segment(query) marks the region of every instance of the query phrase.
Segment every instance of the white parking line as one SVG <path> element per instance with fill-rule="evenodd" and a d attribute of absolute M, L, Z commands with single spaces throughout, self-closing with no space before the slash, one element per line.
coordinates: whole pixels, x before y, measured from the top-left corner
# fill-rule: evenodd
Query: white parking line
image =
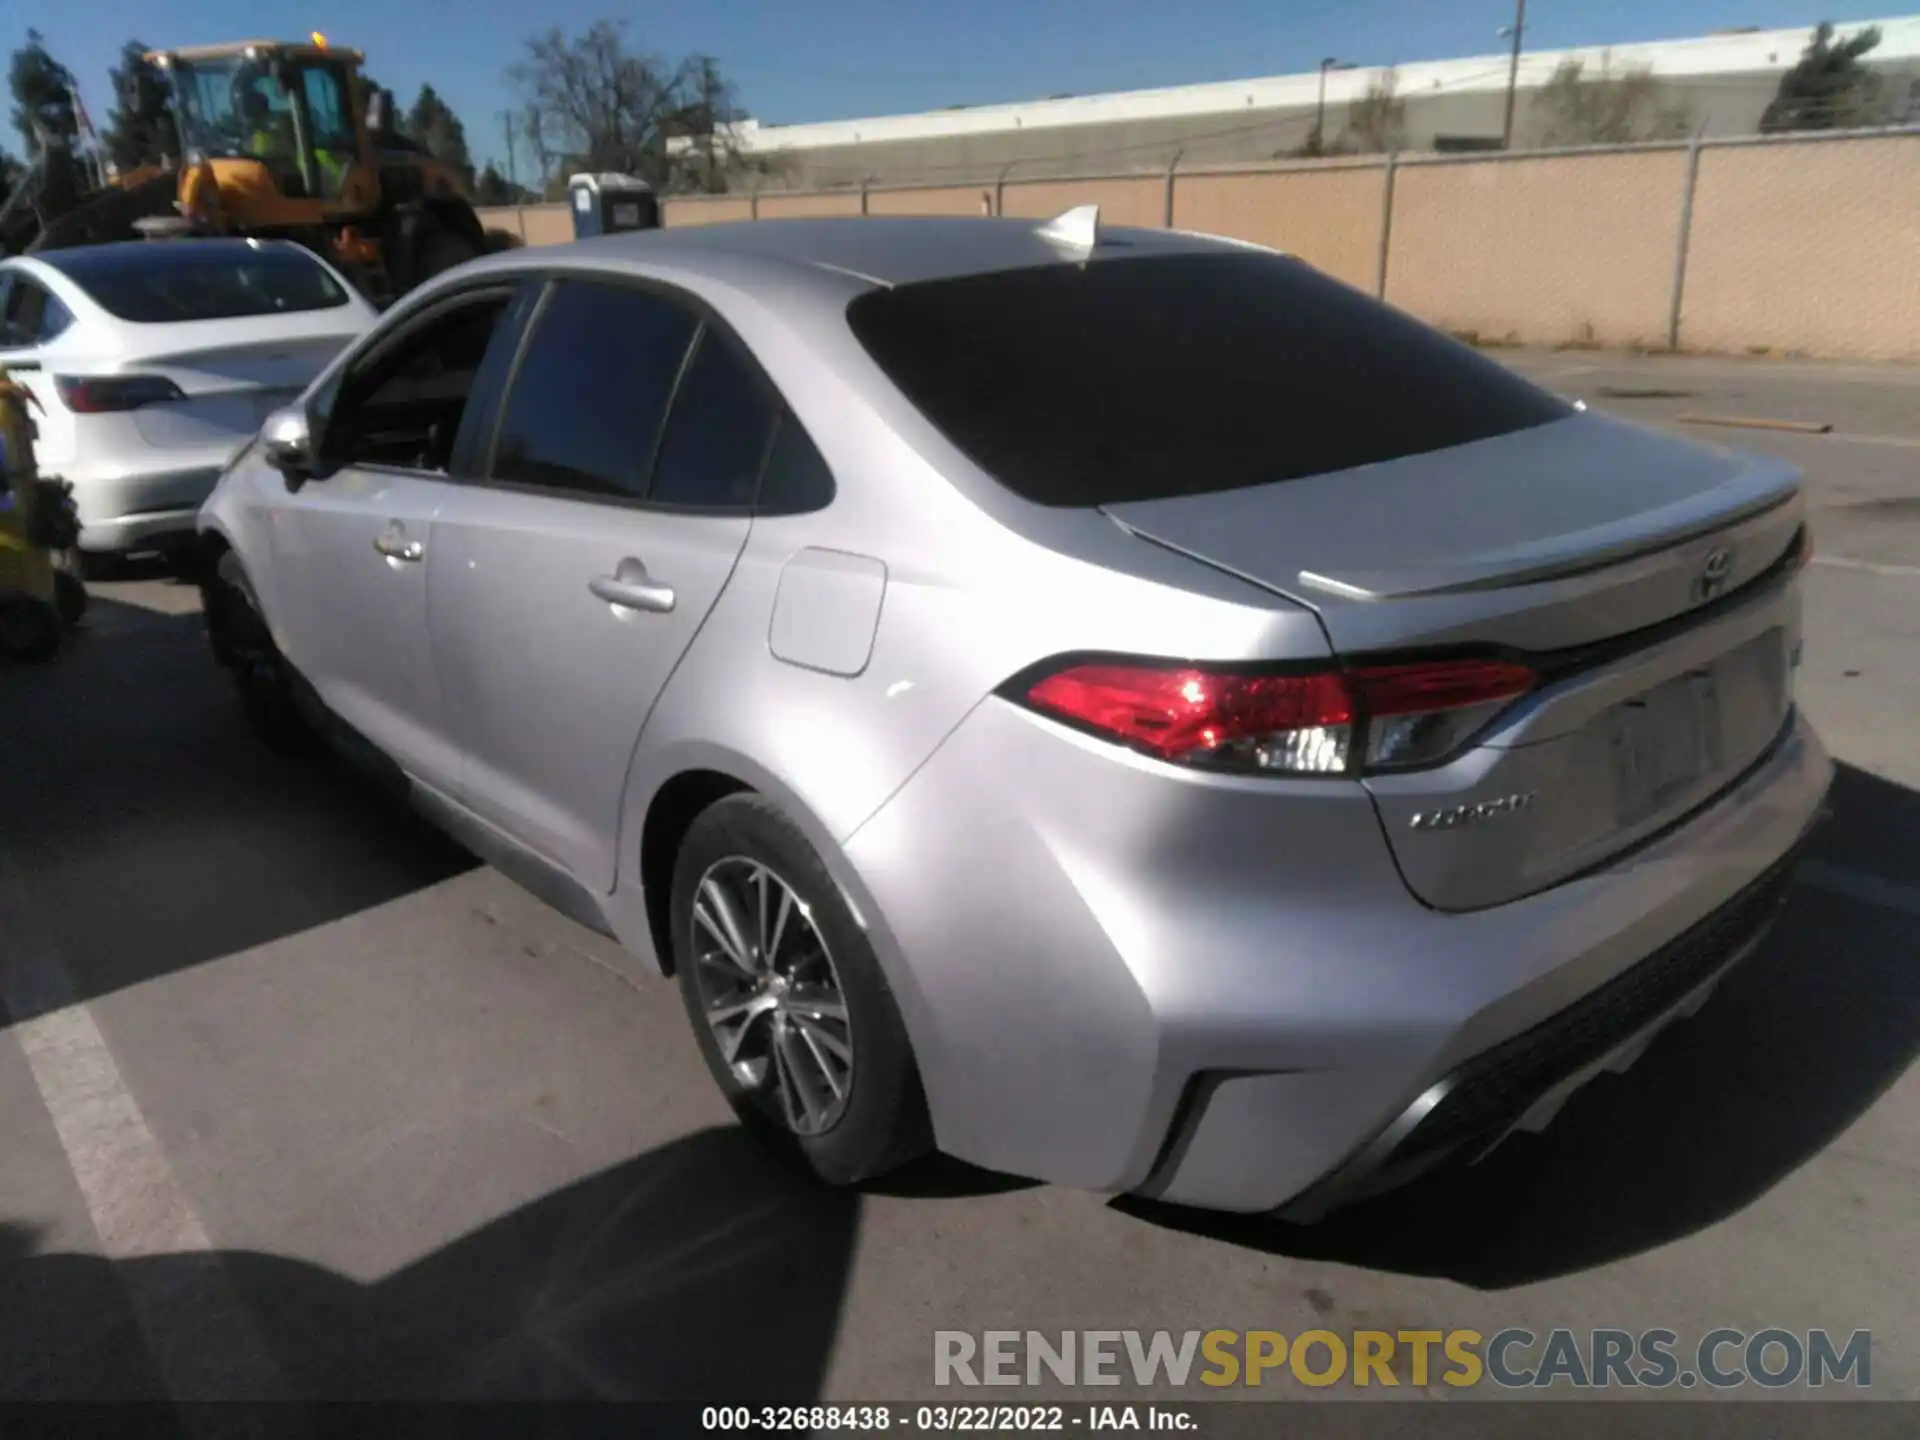
<path fill-rule="evenodd" d="M 1909 577 L 1920 576 L 1920 566 L 1866 561 L 1848 557 L 1824 555 L 1816 553 L 1810 562 L 1816 566 L 1855 571 L 1891 577 Z"/>
<path fill-rule="evenodd" d="M 105 1257 L 114 1263 L 163 1385 L 175 1401 L 284 1399 L 280 1376 L 194 1210 L 127 1086 L 87 1004 L 77 1002 L 70 974 L 14 861 L 0 848 L 0 999 L 16 1022 L 11 1027 L 63 1146 Z M 210 1411 L 189 1412 L 191 1417 L 219 1421 Z"/>
<path fill-rule="evenodd" d="M 1826 440 L 1903 448 L 1920 449 L 1920 437 L 1835 431 L 1820 438 Z"/>

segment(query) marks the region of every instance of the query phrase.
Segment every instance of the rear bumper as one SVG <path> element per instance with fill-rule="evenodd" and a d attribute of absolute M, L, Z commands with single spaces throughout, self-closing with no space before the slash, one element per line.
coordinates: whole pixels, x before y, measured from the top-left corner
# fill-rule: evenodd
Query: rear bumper
<path fill-rule="evenodd" d="M 996 702 L 982 707 L 846 847 L 865 917 L 909 1024 L 941 1147 L 982 1165 L 1075 1185 L 1228 1210 L 1314 1214 L 1549 1113 L 1572 1084 L 1631 1057 L 1654 1030 L 1693 1005 L 1758 937 L 1786 883 L 1784 866 L 1823 806 L 1832 766 L 1813 731 L 1797 715 L 1762 761 L 1701 811 L 1623 859 L 1520 901 L 1460 915 L 1429 910 L 1406 891 L 1359 785 L 1229 780 L 1170 772 Z"/>
<path fill-rule="evenodd" d="M 211 493 L 231 454 L 222 451 L 167 456 L 152 468 L 83 469 L 69 475 L 80 522 L 80 549 L 90 552 L 111 553 L 192 542 L 199 508 Z"/>
<path fill-rule="evenodd" d="M 1549 1018 L 1471 1058 L 1437 1080 L 1344 1164 L 1279 1209 L 1285 1219 L 1310 1222 L 1341 1206 L 1398 1186 L 1453 1158 L 1478 1158 L 1516 1130 L 1544 1128 L 1577 1087 L 1602 1073 L 1627 1069 L 1668 1024 L 1693 1014 L 1730 972 L 1759 947 L 1785 903 L 1806 841 L 1805 836 L 1785 856 L 1710 915 L 1627 970 Z"/>

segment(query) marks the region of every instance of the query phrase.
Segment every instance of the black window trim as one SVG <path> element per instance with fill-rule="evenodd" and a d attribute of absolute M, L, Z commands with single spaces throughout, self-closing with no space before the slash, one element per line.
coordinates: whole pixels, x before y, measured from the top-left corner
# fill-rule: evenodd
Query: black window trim
<path fill-rule="evenodd" d="M 327 420 L 327 429 L 338 422 L 337 397 L 357 372 L 376 364 L 455 311 L 490 295 L 501 295 L 507 300 L 503 320 L 508 316 L 519 289 L 519 277 L 488 275 L 454 288 L 421 306 L 418 312 L 405 317 L 391 332 L 377 337 L 357 353 L 347 356 L 331 383 L 336 387 L 336 407 Z M 452 484 L 464 483 L 452 470 L 440 471 L 380 462 L 341 462 L 315 475 L 321 484 L 344 469 Z M 314 448 L 323 465 L 328 463 L 324 443 Z M 459 459 L 460 447 L 456 438 L 454 460 Z"/>
<path fill-rule="evenodd" d="M 607 283 L 599 273 L 558 271 L 541 274 L 542 291 L 518 337 L 516 351 L 496 402 L 487 442 L 475 459 L 474 474 L 460 482 L 477 488 L 628 509 L 664 508 L 650 505 L 644 494 L 626 495 L 561 486 L 500 479 L 493 474 L 505 414 L 528 353 L 561 283 L 571 276 L 579 283 Z M 682 305 L 693 314 L 694 327 L 677 367 L 642 475 L 646 488 L 651 488 L 652 469 L 684 375 L 704 328 L 704 319 L 695 306 Z M 629 285 L 677 302 L 683 294 L 668 287 L 650 284 Z M 715 513 L 736 514 L 740 511 L 728 508 Z"/>
<path fill-rule="evenodd" d="M 530 265 L 513 273 L 517 280 L 538 282 L 543 288 L 520 330 L 515 353 L 494 406 L 491 425 L 485 443 L 476 450 L 472 474 L 458 477 L 456 482 L 468 486 L 662 514 L 714 518 L 762 518 L 759 493 L 784 424 L 797 423 L 816 452 L 820 447 L 748 343 L 704 297 L 668 282 L 624 272 Z M 677 369 L 645 467 L 643 492 L 632 496 L 498 479 L 492 476 L 505 409 L 529 349 L 558 286 L 568 281 L 644 291 L 679 305 L 693 316 L 696 324 Z M 651 496 L 654 474 L 686 375 L 709 330 L 716 330 L 746 358 L 754 382 L 774 403 L 776 413 L 755 474 L 754 499 L 745 505 L 699 505 L 655 500 Z M 839 493 L 832 466 L 820 453 L 834 487 L 827 504 Z M 817 509 L 803 512 L 772 512 L 764 518 L 782 518 L 790 513 L 818 513 Z"/>
<path fill-rule="evenodd" d="M 646 507 L 665 514 L 759 516 L 759 499 L 767 466 L 787 415 L 791 414 L 791 407 L 744 340 L 719 316 L 702 317 L 674 383 L 647 470 Z M 772 419 L 755 466 L 753 482 L 753 498 L 743 504 L 700 505 L 654 499 L 652 493 L 665 443 L 672 427 L 681 390 L 710 332 L 720 335 L 722 344 L 729 344 L 746 360 L 750 382 L 772 406 Z"/>
<path fill-rule="evenodd" d="M 492 342 L 475 375 L 475 385 L 467 404 L 482 406 L 470 428 L 465 416 L 450 460 L 448 479 L 464 486 L 479 486 L 491 459 L 499 430 L 504 400 L 518 374 L 528 336 L 548 304 L 551 288 L 537 277 L 516 272 L 496 340 L 504 338 L 511 349 L 497 373 L 489 374 L 488 362 L 492 357 Z"/>

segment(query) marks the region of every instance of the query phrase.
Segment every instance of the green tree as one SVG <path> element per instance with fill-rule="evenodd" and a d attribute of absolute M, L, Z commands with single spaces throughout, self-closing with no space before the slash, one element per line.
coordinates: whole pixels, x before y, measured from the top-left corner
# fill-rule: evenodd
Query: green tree
<path fill-rule="evenodd" d="M 1589 76 L 1581 60 L 1563 60 L 1532 102 L 1535 142 L 1545 146 L 1610 145 L 1679 138 L 1692 129 L 1692 117 L 1685 105 L 1663 101 L 1660 83 L 1646 66 L 1632 66 L 1616 71 L 1605 56 L 1597 74 Z"/>
<path fill-rule="evenodd" d="M 470 186 L 474 185 L 475 173 L 462 123 L 429 83 L 423 84 L 414 105 L 407 115 L 404 128 L 408 135 Z"/>
<path fill-rule="evenodd" d="M 167 89 L 159 72 L 143 58 L 150 47 L 138 40 L 129 40 L 122 48 L 119 65 L 111 71 L 116 103 L 103 139 L 113 163 L 124 171 L 159 161 L 174 149 L 175 133 Z"/>
<path fill-rule="evenodd" d="M 50 55 L 38 30 L 28 29 L 26 44 L 13 52 L 10 67 L 10 88 L 14 106 L 12 122 L 24 141 L 30 156 L 39 152 L 45 136 L 71 145 L 78 132 L 73 95 L 74 80 L 70 71 Z"/>
<path fill-rule="evenodd" d="M 474 185 L 474 199 L 476 205 L 496 207 L 527 203 L 537 197 L 525 187 L 514 184 L 503 175 L 495 164 L 489 162 L 479 173 Z"/>
<path fill-rule="evenodd" d="M 1763 133 L 1857 127 L 1878 123 L 1881 104 L 1881 79 L 1862 61 L 1881 41 L 1881 32 L 1871 25 L 1835 43 L 1833 23 L 1820 22 L 1799 61 L 1782 76 L 1775 96 L 1763 114 L 1759 127 Z"/>

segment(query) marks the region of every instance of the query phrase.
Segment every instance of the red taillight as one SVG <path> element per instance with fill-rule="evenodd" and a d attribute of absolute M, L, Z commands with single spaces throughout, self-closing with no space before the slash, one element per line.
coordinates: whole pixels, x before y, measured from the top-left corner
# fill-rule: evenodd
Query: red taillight
<path fill-rule="evenodd" d="M 1164 759 L 1217 768 L 1273 773 L 1340 774 L 1367 768 L 1407 768 L 1439 761 L 1513 699 L 1534 687 L 1535 673 L 1523 664 L 1495 660 L 1460 660 L 1287 674 L 1238 673 L 1194 666 L 1109 662 L 1067 665 L 1030 685 L 1021 698 L 1040 711 Z M 1364 742 L 1364 754 L 1354 754 L 1357 738 Z"/>
<path fill-rule="evenodd" d="M 55 376 L 55 386 L 62 401 L 73 413 L 88 414 L 129 411 L 150 404 L 181 400 L 187 398 L 173 381 L 161 376 L 126 375 L 103 377 Z"/>
<path fill-rule="evenodd" d="M 1527 666 L 1500 660 L 1463 660 L 1359 668 L 1347 673 L 1370 716 L 1412 714 L 1480 705 L 1521 695 L 1535 684 L 1535 673 Z"/>

